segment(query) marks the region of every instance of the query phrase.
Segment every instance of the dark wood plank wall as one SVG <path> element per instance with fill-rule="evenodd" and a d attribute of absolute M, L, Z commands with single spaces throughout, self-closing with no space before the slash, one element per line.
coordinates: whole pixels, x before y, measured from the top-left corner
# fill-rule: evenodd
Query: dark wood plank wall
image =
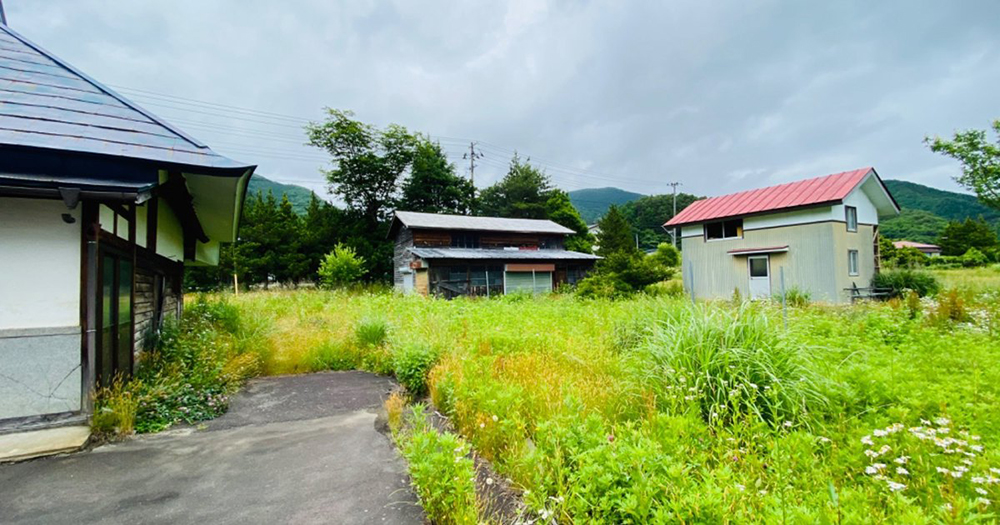
<path fill-rule="evenodd" d="M 481 233 L 479 236 L 481 248 L 498 248 L 508 246 L 539 247 L 542 243 L 542 236 L 535 234 L 501 233 Z M 444 247 L 451 246 L 452 232 L 431 230 L 413 230 L 413 242 L 416 247 Z M 560 236 L 553 236 L 547 239 L 551 248 L 561 248 Z"/>

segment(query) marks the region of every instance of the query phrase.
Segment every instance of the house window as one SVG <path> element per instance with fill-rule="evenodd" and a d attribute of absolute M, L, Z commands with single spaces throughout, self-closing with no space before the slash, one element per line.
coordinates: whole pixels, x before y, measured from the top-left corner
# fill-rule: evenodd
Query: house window
<path fill-rule="evenodd" d="M 847 227 L 847 231 L 853 232 L 857 232 L 857 211 L 856 207 L 850 206 L 845 206 L 845 215 Z"/>
<path fill-rule="evenodd" d="M 742 237 L 743 227 L 743 223 L 742 219 L 734 219 L 724 221 L 709 223 L 704 226 L 706 239 L 710 240 L 729 239 Z"/>
<path fill-rule="evenodd" d="M 848 250 L 848 267 L 849 275 L 855 276 L 859 275 L 859 254 L 858 250 Z"/>
<path fill-rule="evenodd" d="M 451 239 L 451 246 L 459 248 L 480 248 L 479 235 L 474 233 L 467 233 L 457 232 L 452 234 Z"/>

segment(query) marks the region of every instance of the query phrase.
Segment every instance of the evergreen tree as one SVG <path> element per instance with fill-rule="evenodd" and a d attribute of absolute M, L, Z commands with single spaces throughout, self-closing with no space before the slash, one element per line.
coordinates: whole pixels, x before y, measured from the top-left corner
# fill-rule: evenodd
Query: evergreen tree
<path fill-rule="evenodd" d="M 415 151 L 410 176 L 404 183 L 398 209 L 409 211 L 432 213 L 467 214 L 471 212 L 474 206 L 474 187 L 471 182 L 456 175 L 454 165 L 449 163 L 439 144 L 423 139 L 418 142 Z"/>
<path fill-rule="evenodd" d="M 554 189 L 549 192 L 549 197 L 546 203 L 546 212 L 549 219 L 576 232 L 566 238 L 565 246 L 567 250 L 585 253 L 592 253 L 594 237 L 589 233 L 587 225 L 571 202 L 568 193 L 558 189 Z"/>
<path fill-rule="evenodd" d="M 612 205 L 598 223 L 599 230 L 597 255 L 605 257 L 617 252 L 633 253 L 638 251 L 631 231 L 631 227 L 616 205 Z"/>
<path fill-rule="evenodd" d="M 526 162 L 522 162 L 516 152 L 511 161 L 508 172 L 502 180 L 482 191 L 479 201 L 479 215 L 512 218 L 548 219 L 548 200 L 552 189 L 550 180 L 544 173 Z"/>
<path fill-rule="evenodd" d="M 938 242 L 942 249 L 942 255 L 948 255 L 961 256 L 972 247 L 984 252 L 989 252 L 998 245 L 997 234 L 984 219 L 981 217 L 975 220 L 967 218 L 964 222 L 950 221 L 942 232 Z"/>

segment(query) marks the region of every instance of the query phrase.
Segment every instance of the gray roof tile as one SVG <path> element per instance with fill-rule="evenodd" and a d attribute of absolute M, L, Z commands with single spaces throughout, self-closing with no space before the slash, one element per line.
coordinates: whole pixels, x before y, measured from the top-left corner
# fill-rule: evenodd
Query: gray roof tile
<path fill-rule="evenodd" d="M 492 231 L 518 233 L 532 233 L 571 234 L 575 232 L 550 220 L 522 219 L 453 215 L 398 211 L 394 214 L 400 222 L 410 228 Z"/>
<path fill-rule="evenodd" d="M 246 170 L 250 166 L 224 157 L 74 68 L 7 27 L 0 24 L 0 145 L 55 149 L 67 151 L 125 157 L 206 168 Z"/>
<path fill-rule="evenodd" d="M 467 260 L 471 259 L 484 260 L 596 260 L 601 258 L 595 255 L 563 250 L 548 250 L 544 249 L 534 250 L 475 249 L 467 248 L 436 248 L 415 247 L 409 248 L 410 252 L 419 257 L 427 259 L 462 259 Z"/>

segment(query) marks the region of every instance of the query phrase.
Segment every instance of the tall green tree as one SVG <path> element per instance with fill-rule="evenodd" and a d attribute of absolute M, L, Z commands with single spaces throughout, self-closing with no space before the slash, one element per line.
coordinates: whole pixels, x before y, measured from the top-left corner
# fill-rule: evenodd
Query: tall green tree
<path fill-rule="evenodd" d="M 381 129 L 354 119 L 352 112 L 327 108 L 327 117 L 324 122 L 307 124 L 306 130 L 310 145 L 324 149 L 330 154 L 335 167 L 324 171 L 333 193 L 341 197 L 349 208 L 359 212 L 370 228 L 385 219 L 395 205 L 401 176 L 410 166 L 414 157 L 418 139 L 402 126 L 394 125 Z"/>
<path fill-rule="evenodd" d="M 970 218 L 963 222 L 955 221 L 950 221 L 939 237 L 938 242 L 942 249 L 942 254 L 960 256 L 964 254 L 971 248 L 975 248 L 983 252 L 991 252 L 998 244 L 997 234 L 984 219 L 981 217 L 974 220 Z"/>
<path fill-rule="evenodd" d="M 639 241 L 641 249 L 654 249 L 662 242 L 672 242 L 671 236 L 661 226 L 673 217 L 673 194 L 661 194 L 657 195 L 645 196 L 620 206 L 620 211 L 633 228 L 633 233 L 639 235 Z M 677 209 L 678 213 L 700 197 L 685 193 L 677 193 Z"/>
<path fill-rule="evenodd" d="M 547 218 L 574 231 L 574 233 L 566 238 L 565 246 L 567 250 L 585 253 L 592 253 L 594 239 L 587 226 L 572 203 L 569 196 L 564 190 L 554 189 L 549 192 L 549 197 L 546 202 L 546 210 Z"/>
<path fill-rule="evenodd" d="M 409 178 L 402 185 L 402 196 L 398 206 L 400 210 L 430 213 L 469 214 L 474 209 L 475 188 L 471 182 L 456 175 L 454 165 L 449 163 L 439 144 L 422 137 L 416 145 Z"/>
<path fill-rule="evenodd" d="M 606 258 L 612 254 L 620 252 L 629 254 L 637 252 L 631 226 L 619 210 L 618 206 L 612 205 L 605 214 L 598 222 L 599 232 L 597 240 L 598 244 L 597 254 Z"/>
<path fill-rule="evenodd" d="M 531 165 L 529 161 L 521 161 L 520 157 L 515 153 L 507 173 L 503 179 L 482 191 L 479 201 L 479 215 L 513 218 L 544 219 L 548 218 L 548 201 L 552 188 L 550 179 L 543 172 Z"/>
<path fill-rule="evenodd" d="M 975 192 L 982 203 L 1000 210 L 1000 119 L 992 122 L 992 128 L 997 137 L 995 142 L 989 142 L 986 130 L 969 130 L 956 133 L 950 141 L 938 137 L 925 139 L 931 150 L 956 159 L 962 164 L 962 175 L 956 177 L 956 181 L 963 186 Z"/>

